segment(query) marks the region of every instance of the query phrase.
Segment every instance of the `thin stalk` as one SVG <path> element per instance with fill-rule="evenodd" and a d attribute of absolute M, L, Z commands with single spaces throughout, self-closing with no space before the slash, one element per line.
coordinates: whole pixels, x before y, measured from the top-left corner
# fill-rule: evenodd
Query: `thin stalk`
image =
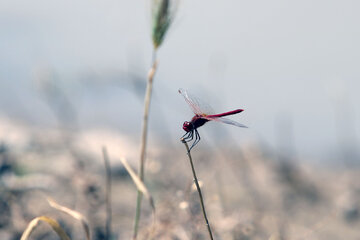
<path fill-rule="evenodd" d="M 106 209 L 106 213 L 105 240 L 110 240 L 111 238 L 111 224 L 112 220 L 111 213 L 112 213 L 111 206 L 111 169 L 106 147 L 103 147 L 102 150 L 105 168 L 106 174 L 106 186 L 105 193 Z"/>
<path fill-rule="evenodd" d="M 209 234 L 210 239 L 213 240 L 213 237 L 211 228 L 209 222 L 207 218 L 205 207 L 202 194 L 198 181 L 195 170 L 190 152 L 189 147 L 186 141 L 182 138 L 181 140 L 184 145 L 185 145 L 189 159 L 193 175 L 195 184 L 198 192 L 202 209 L 203 214 L 205 221 Z"/>
<path fill-rule="evenodd" d="M 157 68 L 156 52 L 154 49 L 152 60 L 152 66 L 149 71 L 148 75 L 146 91 L 144 103 L 143 124 L 142 128 L 141 145 L 140 149 L 139 170 L 139 175 L 142 182 L 144 182 L 145 161 L 146 157 L 147 136 L 148 132 L 148 124 L 149 112 L 151 100 L 154 76 Z M 137 191 L 137 198 L 136 211 L 134 225 L 133 239 L 135 240 L 137 237 L 139 225 L 141 211 L 142 193 L 139 191 Z"/>

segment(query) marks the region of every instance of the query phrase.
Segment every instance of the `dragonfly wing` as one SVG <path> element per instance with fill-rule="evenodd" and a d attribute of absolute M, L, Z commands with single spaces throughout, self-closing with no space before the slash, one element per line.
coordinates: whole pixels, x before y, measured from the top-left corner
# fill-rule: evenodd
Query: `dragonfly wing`
<path fill-rule="evenodd" d="M 248 127 L 242 124 L 227 118 L 219 117 L 214 118 L 212 117 L 203 117 L 206 119 L 211 121 L 220 122 L 231 125 L 238 126 L 236 127 L 248 128 Z"/>
<path fill-rule="evenodd" d="M 178 91 L 183 96 L 185 100 L 188 104 L 193 112 L 198 115 L 200 115 L 209 114 L 213 112 L 210 106 L 202 102 L 198 99 L 185 90 L 180 88 Z"/>

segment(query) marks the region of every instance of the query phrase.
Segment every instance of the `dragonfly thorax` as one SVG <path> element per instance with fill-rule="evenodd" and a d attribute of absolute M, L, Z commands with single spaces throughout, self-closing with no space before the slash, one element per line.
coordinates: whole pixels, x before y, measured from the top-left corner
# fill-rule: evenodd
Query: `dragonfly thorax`
<path fill-rule="evenodd" d="M 186 121 L 183 124 L 183 129 L 187 132 L 192 131 L 203 125 L 207 122 L 210 121 L 198 115 L 195 115 L 191 120 L 190 122 Z"/>

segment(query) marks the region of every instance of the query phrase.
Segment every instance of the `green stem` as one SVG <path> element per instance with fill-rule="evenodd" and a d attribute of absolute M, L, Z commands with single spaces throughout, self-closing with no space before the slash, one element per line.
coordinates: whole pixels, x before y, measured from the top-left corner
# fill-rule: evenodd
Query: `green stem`
<path fill-rule="evenodd" d="M 152 66 L 149 71 L 145 97 L 144 104 L 143 123 L 141 141 L 140 153 L 139 166 L 139 173 L 140 179 L 144 182 L 145 163 L 146 155 L 147 138 L 148 130 L 148 124 L 149 112 L 151 100 L 154 76 L 157 68 L 156 52 L 155 49 L 153 53 Z M 141 212 L 142 193 L 139 191 L 137 191 L 137 199 L 135 219 L 134 226 L 133 239 L 135 240 L 137 237 L 138 231 Z"/>
<path fill-rule="evenodd" d="M 209 234 L 210 239 L 213 240 L 213 237 L 211 228 L 209 222 L 207 218 L 205 207 L 202 194 L 198 181 L 193 163 L 189 148 L 187 142 L 182 138 L 181 140 L 184 145 L 185 145 L 189 159 L 193 175 L 195 184 L 198 192 L 202 209 L 203 214 L 205 221 Z"/>

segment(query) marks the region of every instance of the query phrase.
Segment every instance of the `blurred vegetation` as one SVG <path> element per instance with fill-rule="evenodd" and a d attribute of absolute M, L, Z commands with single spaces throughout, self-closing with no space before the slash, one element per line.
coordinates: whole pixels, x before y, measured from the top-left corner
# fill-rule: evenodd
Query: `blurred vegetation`
<path fill-rule="evenodd" d="M 281 123 L 276 131 L 280 145 L 287 148 L 273 149 L 260 141 L 248 140 L 241 144 L 233 138 L 230 133 L 224 132 L 206 140 L 203 146 L 192 151 L 197 177 L 195 186 L 189 167 L 187 156 L 178 138 L 165 138 L 163 133 L 154 132 L 150 144 L 146 145 L 149 109 L 152 90 L 152 84 L 157 68 L 156 52 L 163 43 L 177 10 L 177 1 L 153 0 L 151 5 L 152 37 L 154 55 L 147 80 L 143 72 L 129 72 L 97 78 L 92 75 L 78 81 L 84 85 L 92 84 L 97 92 L 99 84 L 117 86 L 114 91 L 122 91 L 142 101 L 145 92 L 144 117 L 140 163 L 136 168 L 139 144 L 135 136 L 128 134 L 130 127 L 119 124 L 120 131 L 104 127 L 94 129 L 84 128 L 78 114 L 81 109 L 71 94 L 62 88 L 57 75 L 50 70 L 41 71 L 36 77 L 35 84 L 43 101 L 56 119 L 56 126 L 41 126 L 0 115 L 0 240 L 31 239 L 93 239 L 98 240 L 129 239 L 133 236 L 134 212 L 142 213 L 142 221 L 135 220 L 137 239 L 171 239 L 175 240 L 208 239 L 207 227 L 204 223 L 202 208 L 196 187 L 201 187 L 214 239 L 233 240 L 246 240 L 269 239 L 273 240 L 332 239 L 360 239 L 360 195 L 359 164 L 354 119 L 351 110 L 343 112 L 345 117 L 337 116 L 338 144 L 342 154 L 333 158 L 339 158 L 343 165 L 316 164 L 297 156 L 293 141 L 291 122 Z M 114 115 L 118 113 L 123 118 L 131 116 L 120 109 L 111 109 Z M 146 196 L 147 202 L 141 209 L 138 196 Z M 159 124 L 164 133 L 168 130 L 166 124 Z M 126 105 L 135 105 L 131 100 Z M 107 107 L 100 104 L 96 108 Z M 167 115 L 159 111 L 162 117 Z M 37 114 L 35 109 L 30 114 Z"/>

